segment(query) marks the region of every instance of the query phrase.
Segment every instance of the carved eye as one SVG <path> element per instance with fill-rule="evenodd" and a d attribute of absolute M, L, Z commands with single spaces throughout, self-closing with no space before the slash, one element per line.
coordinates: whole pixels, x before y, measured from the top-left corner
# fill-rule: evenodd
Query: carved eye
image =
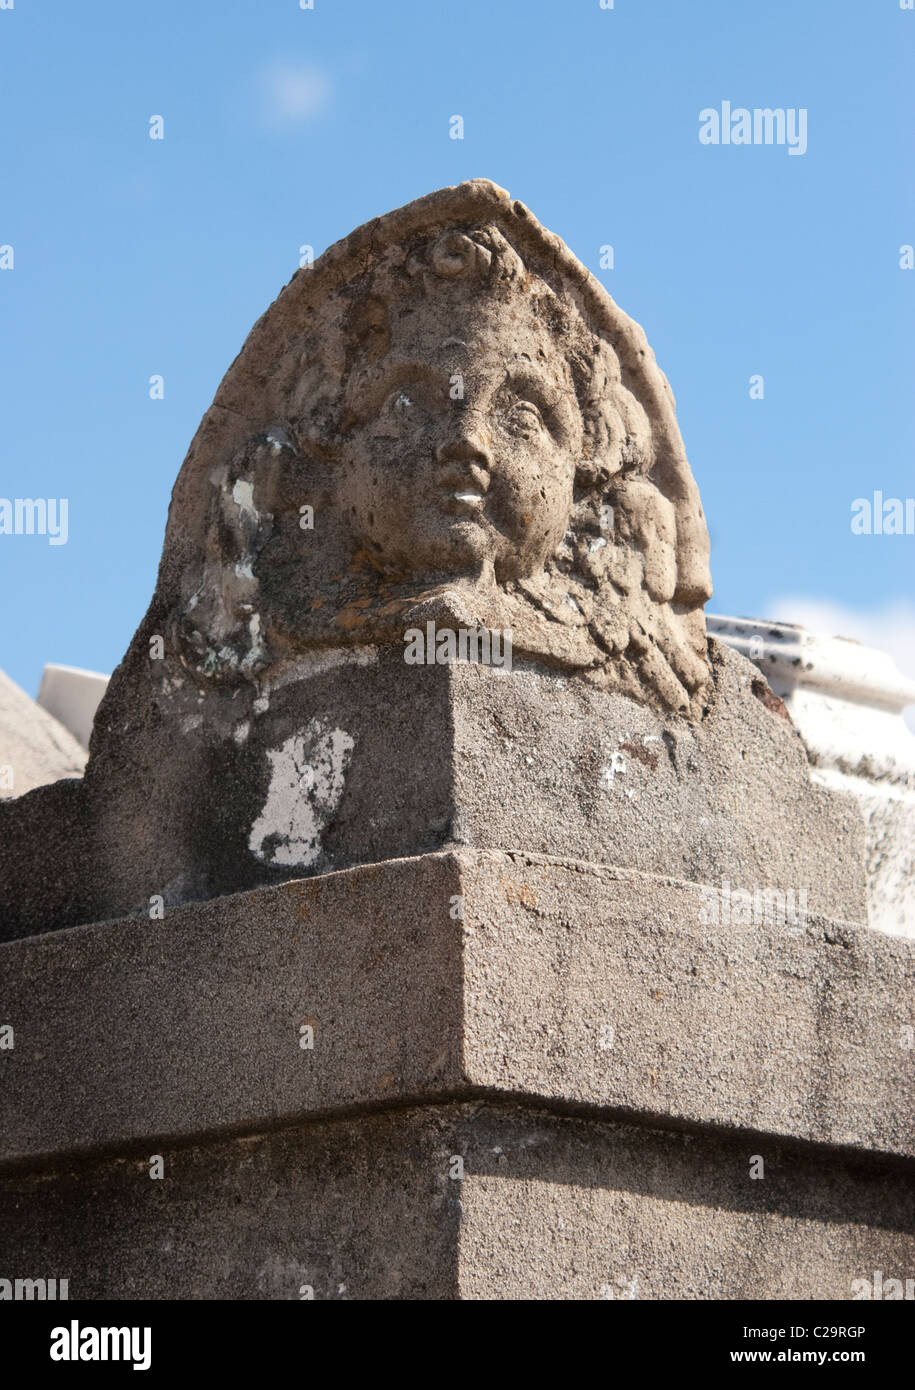
<path fill-rule="evenodd" d="M 507 422 L 512 429 L 520 433 L 529 434 L 544 428 L 544 422 L 540 411 L 534 403 L 524 400 L 519 400 L 514 403 L 508 411 Z"/>
<path fill-rule="evenodd" d="M 406 431 L 412 431 L 425 423 L 429 409 L 428 393 L 423 383 L 410 380 L 390 390 L 377 412 L 373 425 L 374 432 L 378 438 L 398 438 Z"/>
<path fill-rule="evenodd" d="M 410 381 L 396 387 L 388 395 L 381 413 L 391 422 L 402 423 L 413 423 L 422 418 L 429 411 L 429 391 L 422 382 Z"/>

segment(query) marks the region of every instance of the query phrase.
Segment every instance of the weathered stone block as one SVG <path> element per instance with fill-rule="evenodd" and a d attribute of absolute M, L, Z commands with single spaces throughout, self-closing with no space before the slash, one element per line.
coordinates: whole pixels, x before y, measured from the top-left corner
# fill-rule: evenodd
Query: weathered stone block
<path fill-rule="evenodd" d="M 325 663 L 307 661 L 262 697 L 261 711 L 240 724 L 244 738 L 200 736 L 196 728 L 157 726 L 91 768 L 85 784 L 63 783 L 40 789 L 10 810 L 1 931 L 8 938 L 88 920 L 147 913 L 154 894 L 170 906 L 335 868 L 455 847 L 528 850 L 743 889 L 770 888 L 804 894 L 810 913 L 866 921 L 862 820 L 853 802 L 812 785 L 803 747 L 789 721 L 754 693 L 761 678 L 744 658 L 715 644 L 711 705 L 702 720 L 691 722 L 605 689 L 532 666 L 503 671 L 472 662 L 415 667 L 395 647 Z M 201 799 L 202 785 L 219 792 Z"/>
<path fill-rule="evenodd" d="M 456 1095 L 525 1096 L 532 1102 L 642 1116 L 667 1123 L 725 1127 L 870 1151 L 912 1155 L 911 1053 L 903 1045 L 910 1007 L 915 946 L 816 917 L 803 928 L 710 926 L 702 921 L 705 896 L 696 885 L 529 855 L 465 851 L 447 852 L 352 869 L 169 912 L 161 923 L 136 918 L 84 927 L 0 946 L 5 1017 L 15 1028 L 15 1048 L 0 1055 L 3 1072 L 2 1160 L 8 1163 L 224 1131 L 249 1132 L 359 1107 L 447 1100 Z"/>
<path fill-rule="evenodd" d="M 164 1177 L 151 1180 L 148 1154 L 110 1158 L 0 1179 L 0 1243 L 22 1269 L 70 1278 L 70 1298 L 386 1299 L 849 1299 L 854 1279 L 904 1276 L 912 1267 L 915 1198 L 905 1173 L 886 1163 L 744 1136 L 680 1133 L 640 1125 L 562 1115 L 513 1103 L 464 1102 L 326 1120 L 293 1129 L 178 1148 L 158 1147 Z M 766 1164 L 763 1181 L 749 1176 L 754 1155 Z"/>

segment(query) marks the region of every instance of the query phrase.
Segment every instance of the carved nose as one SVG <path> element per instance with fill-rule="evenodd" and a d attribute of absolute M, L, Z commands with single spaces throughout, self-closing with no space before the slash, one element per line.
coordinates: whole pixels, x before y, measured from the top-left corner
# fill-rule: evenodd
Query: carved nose
<path fill-rule="evenodd" d="M 479 433 L 475 430 L 464 430 L 457 438 L 453 438 L 438 445 L 435 450 L 436 461 L 442 465 L 451 462 L 475 465 L 489 473 L 491 465 L 491 456 Z"/>

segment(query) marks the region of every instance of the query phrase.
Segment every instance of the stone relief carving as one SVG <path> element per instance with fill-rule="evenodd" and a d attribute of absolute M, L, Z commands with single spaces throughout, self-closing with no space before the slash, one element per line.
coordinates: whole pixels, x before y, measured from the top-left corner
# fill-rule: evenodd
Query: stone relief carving
<path fill-rule="evenodd" d="M 709 680 L 703 607 L 711 592 L 705 520 L 677 426 L 672 395 L 641 332 L 557 238 L 494 184 L 477 181 L 437 192 L 361 228 L 297 274 L 255 327 L 203 421 L 176 485 L 154 611 L 168 653 L 160 678 L 171 689 L 180 665 L 196 684 L 251 682 L 311 649 L 403 643 L 405 630 L 432 618 L 440 624 L 510 630 L 515 657 L 543 662 L 687 716 L 698 713 Z"/>

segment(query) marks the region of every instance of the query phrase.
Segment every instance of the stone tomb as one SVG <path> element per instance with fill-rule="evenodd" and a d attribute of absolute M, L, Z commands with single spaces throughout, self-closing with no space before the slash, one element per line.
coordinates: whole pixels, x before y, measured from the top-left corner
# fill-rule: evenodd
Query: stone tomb
<path fill-rule="evenodd" d="M 433 194 L 359 229 L 294 278 L 249 335 L 203 420 L 175 486 L 155 595 L 96 716 L 86 773 L 0 805 L 0 1020 L 15 1041 L 1 1052 L 0 1242 L 15 1276 L 68 1278 L 71 1298 L 844 1298 L 859 1280 L 904 1278 L 914 1259 L 911 994 L 915 947 L 868 928 L 862 820 L 854 800 L 811 781 L 806 752 L 784 707 L 752 664 L 707 636 L 708 534 L 667 386 L 643 335 L 556 237 L 495 185 L 480 180 Z M 413 632 L 500 634 L 499 663 L 406 660 Z M 791 893 L 802 914 L 708 912 L 723 892 L 759 905 Z"/>

